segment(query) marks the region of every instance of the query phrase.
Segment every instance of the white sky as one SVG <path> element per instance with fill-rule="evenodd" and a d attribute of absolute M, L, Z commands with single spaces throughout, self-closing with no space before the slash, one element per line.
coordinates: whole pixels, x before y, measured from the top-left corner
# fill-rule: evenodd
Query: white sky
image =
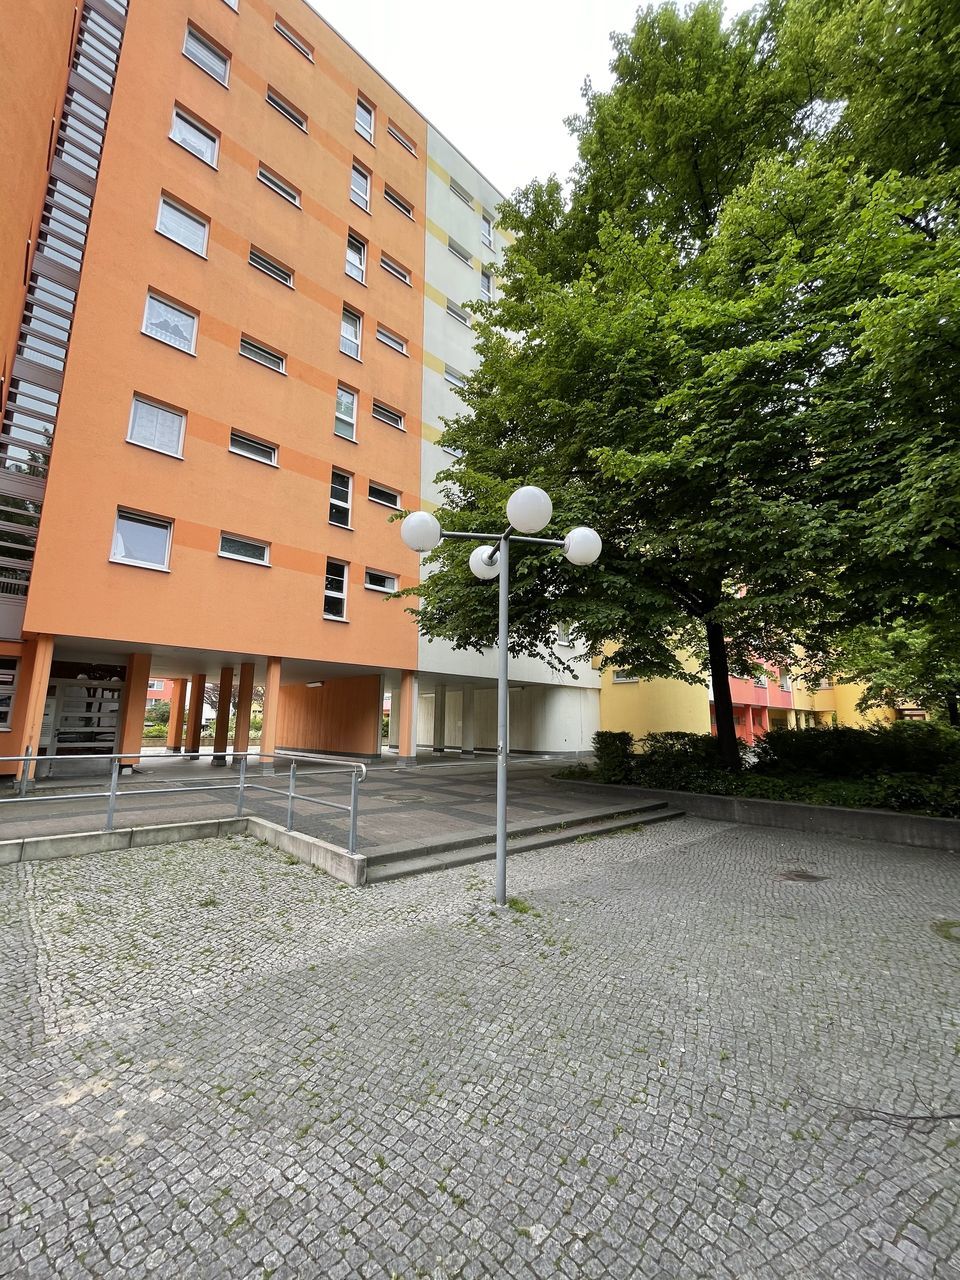
<path fill-rule="evenodd" d="M 553 171 L 566 178 L 577 151 L 562 121 L 581 110 L 580 88 L 588 74 L 596 88 L 609 87 L 610 32 L 631 29 L 639 0 L 406 0 L 307 0 L 316 10 L 429 119 L 505 195 L 534 177 L 545 178 Z M 727 0 L 728 13 L 747 7 L 741 0 Z"/>

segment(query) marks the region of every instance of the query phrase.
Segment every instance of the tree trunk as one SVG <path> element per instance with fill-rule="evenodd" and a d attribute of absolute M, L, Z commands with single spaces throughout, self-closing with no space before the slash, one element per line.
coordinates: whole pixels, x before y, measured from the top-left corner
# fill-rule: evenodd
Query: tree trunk
<path fill-rule="evenodd" d="M 955 691 L 948 694 L 946 698 L 949 722 L 951 726 L 960 727 L 960 702 L 958 702 L 958 693 Z"/>
<path fill-rule="evenodd" d="M 719 750 L 725 768 L 736 771 L 740 768 L 740 760 L 729 680 L 729 673 L 723 628 L 717 623 L 705 622 Z"/>

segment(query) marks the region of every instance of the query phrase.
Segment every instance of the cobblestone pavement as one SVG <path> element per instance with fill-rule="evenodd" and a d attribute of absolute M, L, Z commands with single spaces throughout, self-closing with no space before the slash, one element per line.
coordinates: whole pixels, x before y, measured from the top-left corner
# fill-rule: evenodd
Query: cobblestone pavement
<path fill-rule="evenodd" d="M 7 868 L 0 873 L 0 1273 L 5 1277 L 403 1277 L 710 1277 L 769 1278 L 958 1277 L 960 1122 L 897 1123 L 853 1111 L 960 1112 L 960 919 L 960 861 L 947 855 L 686 819 L 667 825 L 512 859 L 513 909 L 491 912 L 489 869 L 468 868 L 369 889 L 346 889 L 245 837 Z"/>

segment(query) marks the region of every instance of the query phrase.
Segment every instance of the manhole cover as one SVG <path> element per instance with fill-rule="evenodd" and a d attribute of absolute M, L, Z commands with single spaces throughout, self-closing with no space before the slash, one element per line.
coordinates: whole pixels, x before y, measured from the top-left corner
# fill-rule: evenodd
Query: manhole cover
<path fill-rule="evenodd" d="M 782 881 L 815 882 L 824 880 L 830 877 L 818 875 L 800 868 L 782 872 L 777 878 Z"/>

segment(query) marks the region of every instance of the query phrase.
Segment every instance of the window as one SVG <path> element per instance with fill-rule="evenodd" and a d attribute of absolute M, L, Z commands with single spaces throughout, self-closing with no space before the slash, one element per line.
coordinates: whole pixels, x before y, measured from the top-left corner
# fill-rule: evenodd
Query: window
<path fill-rule="evenodd" d="M 288 25 L 277 14 L 274 25 L 274 29 L 307 59 L 313 62 L 313 46 Z"/>
<path fill-rule="evenodd" d="M 192 354 L 195 350 L 198 319 L 196 314 L 168 302 L 152 294 L 148 294 L 142 331 L 147 335 Z"/>
<path fill-rule="evenodd" d="M 376 335 L 378 340 L 398 352 L 403 354 L 407 354 L 407 343 L 405 339 L 387 329 L 383 326 L 378 324 Z"/>
<path fill-rule="evenodd" d="M 148 691 L 157 692 L 162 692 L 163 690 L 165 681 L 161 678 L 152 678 L 148 680 Z"/>
<path fill-rule="evenodd" d="M 232 429 L 230 436 L 229 451 L 257 461 L 275 466 L 277 457 L 277 446 Z"/>
<path fill-rule="evenodd" d="M 470 252 L 451 237 L 448 236 L 448 248 L 450 252 L 462 262 L 467 265 L 471 265 L 472 261 Z"/>
<path fill-rule="evenodd" d="M 380 264 L 383 269 L 407 285 L 411 285 L 411 277 L 410 273 L 407 269 L 397 262 L 381 252 Z"/>
<path fill-rule="evenodd" d="M 766 675 L 757 677 L 754 681 L 755 687 L 761 689 L 766 689 L 768 686 L 768 681 Z"/>
<path fill-rule="evenodd" d="M 340 344 L 340 351 L 355 359 L 360 359 L 362 331 L 362 321 L 361 316 L 344 307 L 342 314 Z"/>
<path fill-rule="evenodd" d="M 472 322 L 468 313 L 457 305 L 451 300 L 447 299 L 446 310 L 447 314 L 465 326 L 469 327 Z"/>
<path fill-rule="evenodd" d="M 565 647 L 572 647 L 571 626 L 570 622 L 560 622 L 556 624 L 556 644 Z"/>
<path fill-rule="evenodd" d="M 347 239 L 345 272 L 350 276 L 361 283 L 365 282 L 366 256 L 367 248 L 366 243 L 357 236 L 351 233 Z"/>
<path fill-rule="evenodd" d="M 335 415 L 334 434 L 342 438 L 353 441 L 356 437 L 357 393 L 343 386 L 338 386 L 337 390 Z"/>
<path fill-rule="evenodd" d="M 176 457 L 182 456 L 182 443 L 186 417 L 183 412 L 157 404 L 136 395 L 133 400 L 127 438 L 128 442 Z"/>
<path fill-rule="evenodd" d="M 206 37 L 202 35 L 192 25 L 188 25 L 183 48 L 184 55 L 224 86 L 228 84 L 230 61 L 229 56 Z"/>
<path fill-rule="evenodd" d="M 0 662 L 0 728 L 9 728 L 13 704 L 15 698 L 18 668 L 18 659 L 2 658 Z"/>
<path fill-rule="evenodd" d="M 369 211 L 370 199 L 370 174 L 355 164 L 352 168 L 350 197 L 351 201 L 366 211 Z"/>
<path fill-rule="evenodd" d="M 157 569 L 166 569 L 168 565 L 172 527 L 172 521 L 165 519 L 146 516 L 120 509 L 117 514 L 111 556 L 111 560 Z"/>
<path fill-rule="evenodd" d="M 323 611 L 325 617 L 337 620 L 346 620 L 347 564 L 327 559 Z"/>
<path fill-rule="evenodd" d="M 205 218 L 191 213 L 167 196 L 163 196 L 160 201 L 156 229 L 161 234 L 200 256 L 206 256 L 209 223 Z"/>
<path fill-rule="evenodd" d="M 377 419 L 397 429 L 404 430 L 404 418 L 402 414 L 375 400 L 372 405 L 372 416 Z"/>
<path fill-rule="evenodd" d="M 280 282 L 292 288 L 294 280 L 294 274 L 292 270 L 258 249 L 251 245 L 249 256 L 249 264 Z"/>
<path fill-rule="evenodd" d="M 780 687 L 783 692 L 790 692 L 792 689 L 792 682 L 790 674 L 786 671 L 781 671 L 780 676 Z"/>
<path fill-rule="evenodd" d="M 397 576 L 370 569 L 366 569 L 364 579 L 364 585 L 366 589 L 388 593 L 394 593 L 397 589 Z"/>
<path fill-rule="evenodd" d="M 271 86 L 267 87 L 266 100 L 272 107 L 303 131 L 307 133 L 308 123 L 308 118 L 300 109 L 296 107 Z"/>
<path fill-rule="evenodd" d="M 400 495 L 396 492 L 370 480 L 368 488 L 368 496 L 369 500 L 392 508 L 396 510 L 400 508 Z"/>
<path fill-rule="evenodd" d="M 412 219 L 413 215 L 413 207 L 404 199 L 388 187 L 384 187 L 384 196 L 386 200 L 406 216 Z"/>
<path fill-rule="evenodd" d="M 372 143 L 374 139 L 374 121 L 375 117 L 374 108 L 358 96 L 355 113 L 355 131 L 368 141 Z"/>
<path fill-rule="evenodd" d="M 285 373 L 285 355 L 275 351 L 250 338 L 243 336 L 240 342 L 239 352 L 243 356 L 280 373 Z"/>
<path fill-rule="evenodd" d="M 413 142 L 400 128 L 391 121 L 388 124 L 388 133 L 393 138 L 412 155 L 416 156 L 416 148 Z"/>
<path fill-rule="evenodd" d="M 461 200 L 472 207 L 473 199 L 471 193 L 451 176 L 449 182 L 450 190 Z"/>
<path fill-rule="evenodd" d="M 444 378 L 447 382 L 456 387 L 461 388 L 465 387 L 467 380 L 465 375 L 445 364 Z"/>
<path fill-rule="evenodd" d="M 269 566 L 269 544 L 243 537 L 222 532 L 220 540 L 219 557 L 237 559 Z"/>
<path fill-rule="evenodd" d="M 229 7 L 235 11 L 238 11 L 238 6 L 239 0 L 225 0 Z"/>
<path fill-rule="evenodd" d="M 299 190 L 261 163 L 258 168 L 258 180 L 295 206 L 300 207 L 301 201 L 301 194 Z"/>
<path fill-rule="evenodd" d="M 491 249 L 493 248 L 493 222 L 491 217 L 485 213 L 481 213 L 481 241 L 484 246 Z"/>
<path fill-rule="evenodd" d="M 491 302 L 493 299 L 493 279 L 491 274 L 485 271 L 481 271 L 481 297 L 484 302 Z"/>
<path fill-rule="evenodd" d="M 345 528 L 350 528 L 352 479 L 348 473 L 333 469 L 331 477 L 331 491 L 329 513 L 329 523 Z"/>
<path fill-rule="evenodd" d="M 213 131 L 198 122 L 178 107 L 174 111 L 170 138 L 212 167 L 217 168 L 219 136 Z"/>
<path fill-rule="evenodd" d="M 613 683 L 639 683 L 639 677 L 634 674 L 628 669 L 616 669 L 613 673 Z"/>

